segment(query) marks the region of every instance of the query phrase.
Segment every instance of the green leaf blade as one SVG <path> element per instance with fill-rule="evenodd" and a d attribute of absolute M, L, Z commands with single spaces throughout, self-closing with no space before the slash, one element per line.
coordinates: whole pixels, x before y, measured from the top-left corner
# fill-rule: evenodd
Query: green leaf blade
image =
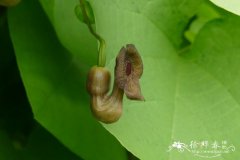
<path fill-rule="evenodd" d="M 238 110 L 238 105 L 236 101 L 228 91 L 219 81 L 200 66 L 194 62 L 184 57 L 178 57 L 175 49 L 175 43 L 166 36 L 166 31 L 159 26 L 152 22 L 152 20 L 140 12 L 136 13 L 136 8 L 132 8 L 124 10 L 121 5 L 117 3 L 110 6 L 103 3 L 99 3 L 91 0 L 96 16 L 97 31 L 104 37 L 108 45 L 107 52 L 107 67 L 113 70 L 114 66 L 114 60 L 119 48 L 128 43 L 133 43 L 138 49 L 143 58 L 144 66 L 144 72 L 141 81 L 142 89 L 146 102 L 137 102 L 126 100 L 124 102 L 124 113 L 122 118 L 116 124 L 108 125 L 104 125 L 112 134 L 116 136 L 125 147 L 141 159 L 167 159 L 172 160 L 179 159 L 188 160 L 200 159 L 193 154 L 188 152 L 180 155 L 177 151 L 167 152 L 169 146 L 175 141 L 181 141 L 188 143 L 194 140 L 198 141 L 205 140 L 212 141 L 216 140 L 221 141 L 226 139 L 237 147 L 239 146 L 233 131 L 240 129 L 232 126 L 240 120 L 236 118 L 239 112 L 228 111 L 229 105 L 234 110 Z M 224 159 L 221 157 L 226 157 L 230 159 L 237 156 L 236 152 L 223 155 L 215 159 Z M 115 20 L 108 21 L 107 14 L 111 14 Z M 213 41 L 207 38 L 213 33 L 208 33 L 208 36 L 204 36 L 203 40 Z M 224 126 L 228 126 L 230 132 L 226 132 Z M 160 21 L 160 17 L 155 15 L 154 18 Z M 220 40 L 224 41 L 224 37 L 218 38 Z M 225 44 L 226 49 L 230 49 Z M 119 33 L 116 39 L 116 33 Z M 227 112 L 226 115 L 221 113 Z M 115 42 L 111 40 L 115 38 Z M 219 32 L 215 31 L 216 35 Z M 200 46 L 204 48 L 207 46 Z"/>
<path fill-rule="evenodd" d="M 27 93 L 30 102 L 36 119 L 56 137 L 73 151 L 85 159 L 90 159 L 94 160 L 101 159 L 125 159 L 126 155 L 125 151 L 114 138 L 99 124 L 93 119 L 88 104 L 88 96 L 85 90 L 85 86 L 87 70 L 83 67 L 74 54 L 69 53 L 59 42 L 52 27 L 41 9 L 40 5 L 35 1 L 24 2 L 17 8 L 12 9 L 9 13 L 9 17 L 10 31 L 16 54 L 18 64 Z M 78 54 L 85 54 L 84 51 Z M 87 50 L 87 46 L 82 50 Z M 110 147 L 111 152 L 108 151 Z"/>

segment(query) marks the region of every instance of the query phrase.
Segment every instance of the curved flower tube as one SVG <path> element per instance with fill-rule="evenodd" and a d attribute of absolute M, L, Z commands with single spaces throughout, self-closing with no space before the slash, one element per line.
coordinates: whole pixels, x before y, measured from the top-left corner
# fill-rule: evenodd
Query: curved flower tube
<path fill-rule="evenodd" d="M 122 112 L 122 108 L 123 94 L 125 93 L 129 99 L 140 100 L 144 100 L 143 96 L 142 96 L 140 87 L 139 80 L 143 72 L 143 66 L 141 58 L 139 54 L 134 45 L 129 44 L 125 47 L 122 47 L 116 59 L 115 74 L 114 84 L 112 92 L 110 95 L 108 95 L 110 82 L 110 74 L 108 70 L 103 67 L 99 67 L 95 66 L 90 69 L 88 76 L 87 89 L 91 97 L 91 109 L 94 116 L 100 121 L 106 123 L 112 123 L 117 121 L 121 116 Z"/>

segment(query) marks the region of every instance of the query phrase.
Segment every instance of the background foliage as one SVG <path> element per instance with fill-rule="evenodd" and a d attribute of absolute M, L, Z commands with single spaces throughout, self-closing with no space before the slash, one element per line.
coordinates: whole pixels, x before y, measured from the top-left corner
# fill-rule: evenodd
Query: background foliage
<path fill-rule="evenodd" d="M 105 125 L 98 122 L 92 117 L 89 108 L 89 97 L 86 92 L 85 85 L 87 72 L 91 66 L 96 65 L 97 57 L 97 43 L 84 24 L 79 21 L 74 13 L 74 8 L 79 2 L 75 0 L 64 1 L 60 0 L 24 0 L 14 8 L 1 8 L 0 18 L 0 71 L 1 81 L 0 94 L 0 123 L 2 130 L 0 134 L 0 158 L 7 159 L 69 159 L 109 160 L 114 159 L 135 159 L 127 154 L 126 149 L 139 158 L 149 160 L 157 159 L 176 160 L 196 160 L 200 158 L 186 152 L 182 153 L 175 151 L 167 152 L 169 146 L 175 141 L 189 142 L 193 140 L 226 140 L 239 149 L 240 143 L 237 139 L 240 129 L 240 112 L 239 108 L 240 100 L 240 73 L 239 69 L 240 61 L 240 17 L 234 14 L 236 10 L 226 9 L 234 12 L 230 13 L 215 6 L 208 1 L 200 0 L 191 1 L 171 0 L 154 0 L 150 1 L 140 0 L 110 0 L 89 0 L 95 15 L 95 23 L 96 31 L 106 40 L 107 68 L 113 72 L 115 57 L 122 46 L 132 42 L 138 48 L 144 63 L 144 73 L 140 83 L 146 102 L 140 102 L 124 100 L 124 112 L 122 117 L 117 123 Z M 230 154 L 225 154 L 214 159 L 221 159 L 232 160 L 240 156 L 238 150 Z"/>

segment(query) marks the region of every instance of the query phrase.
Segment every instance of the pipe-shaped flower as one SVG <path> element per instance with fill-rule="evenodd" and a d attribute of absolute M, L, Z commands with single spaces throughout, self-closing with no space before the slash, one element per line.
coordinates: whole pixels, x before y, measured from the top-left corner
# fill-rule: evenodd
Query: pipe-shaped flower
<path fill-rule="evenodd" d="M 144 100 L 143 96 L 142 96 L 140 87 L 139 83 L 139 79 L 143 72 L 143 66 L 141 58 L 139 54 L 134 45 L 130 44 L 125 48 L 123 47 L 120 51 L 116 59 L 115 74 L 114 84 L 112 94 L 108 95 L 110 80 L 110 73 L 106 68 L 100 67 L 95 66 L 91 68 L 88 75 L 87 88 L 88 91 L 91 96 L 91 109 L 94 116 L 100 121 L 107 123 L 112 123 L 117 121 L 120 117 L 122 113 L 122 107 L 123 93 L 125 93 L 129 99 L 140 100 Z"/>

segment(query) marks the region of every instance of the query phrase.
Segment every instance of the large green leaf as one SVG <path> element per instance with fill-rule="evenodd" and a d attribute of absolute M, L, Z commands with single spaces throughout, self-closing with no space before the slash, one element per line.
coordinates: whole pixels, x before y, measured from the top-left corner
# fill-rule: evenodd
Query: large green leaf
<path fill-rule="evenodd" d="M 169 41 L 163 29 L 157 25 L 152 23 L 152 20 L 144 15 L 140 7 L 138 14 L 134 11 L 136 5 L 128 5 L 129 9 L 124 6 L 125 2 L 109 4 L 105 1 L 95 1 L 91 0 L 96 18 L 97 30 L 106 40 L 108 44 L 107 53 L 108 67 L 113 70 L 114 58 L 121 46 L 127 43 L 134 43 L 138 48 L 143 58 L 144 64 L 144 73 L 141 81 L 142 89 L 146 102 L 134 102 L 127 100 L 124 103 L 124 112 L 123 116 L 118 123 L 110 125 L 104 125 L 112 134 L 116 136 L 125 147 L 140 158 L 152 160 L 152 159 L 189 160 L 198 159 L 200 158 L 187 151 L 181 153 L 173 151 L 167 152 L 169 146 L 175 141 L 181 141 L 188 143 L 195 141 L 207 140 L 210 142 L 215 140 L 220 142 L 224 140 L 234 144 L 237 149 L 240 144 L 236 139 L 240 129 L 238 124 L 240 120 L 239 104 L 237 99 L 234 94 L 238 95 L 239 91 L 237 82 L 240 80 L 237 75 L 240 62 L 235 56 L 239 57 L 239 53 L 240 49 L 239 45 L 239 19 L 234 17 L 232 21 L 221 21 L 216 24 L 207 25 L 204 36 L 197 37 L 198 41 L 194 44 L 193 56 L 200 48 L 204 53 L 201 58 L 208 58 L 208 66 L 215 65 L 210 68 L 204 68 L 194 61 L 179 57 L 177 52 L 174 49 L 173 41 Z M 222 78 L 230 74 L 229 80 L 234 79 L 234 85 L 231 85 L 235 92 L 230 91 L 226 84 L 221 83 L 220 77 L 211 75 L 211 70 L 221 75 Z M 240 153 L 234 152 L 227 154 L 223 154 L 214 159 L 236 159 Z M 151 3 L 156 2 L 151 12 L 163 6 L 157 5 L 157 1 L 151 1 Z M 156 14 L 151 16 L 160 22 L 162 18 Z M 219 60 L 218 63 L 212 64 L 216 55 Z M 110 20 L 108 15 L 110 15 L 115 18 Z M 233 51 L 230 56 L 228 50 Z M 225 65 L 224 60 L 227 61 L 228 66 Z M 177 37 L 180 33 L 175 33 Z M 165 15 L 167 19 L 169 15 Z M 226 56 L 230 58 L 226 60 Z"/>
<path fill-rule="evenodd" d="M 239 56 L 240 48 L 238 27 L 240 23 L 239 18 L 229 14 L 223 19 L 211 22 L 202 28 L 194 40 L 191 51 L 183 54 L 187 56 L 180 56 L 176 49 L 183 41 L 183 33 L 192 16 L 196 12 L 202 1 L 158 0 L 147 1 L 141 0 L 114 0 L 110 1 L 104 0 L 90 0 L 95 15 L 97 32 L 103 36 L 107 43 L 107 66 L 113 73 L 115 58 L 120 48 L 127 43 L 134 43 L 142 56 L 144 64 L 144 73 L 141 81 L 142 89 L 146 102 L 140 102 L 124 100 L 124 112 L 122 118 L 116 123 L 103 126 L 110 132 L 130 151 L 141 159 L 152 160 L 158 159 L 169 160 L 193 160 L 204 159 L 187 150 L 180 153 L 175 149 L 167 151 L 174 141 L 178 141 L 188 144 L 194 141 L 200 142 L 204 140 L 211 142 L 216 141 L 220 142 L 225 141 L 239 149 L 240 144 L 237 138 L 240 129 L 239 125 L 240 120 L 239 101 L 239 86 L 237 82 L 240 80 L 238 68 L 240 63 Z M 78 141 L 77 135 L 87 134 L 89 130 L 96 131 L 93 126 L 100 130 L 99 126 L 94 123 L 86 109 L 89 105 L 88 99 L 84 90 L 85 82 L 78 75 L 85 76 L 86 70 L 80 66 L 77 70 L 74 63 L 70 63 L 71 59 L 61 46 L 57 43 L 55 37 L 51 38 L 51 31 L 45 25 L 31 18 L 29 22 L 25 20 L 29 15 L 22 18 L 18 16 L 20 12 L 13 12 L 10 19 L 13 39 L 16 48 L 18 61 L 23 79 L 36 117 L 45 127 L 75 152 L 82 154 L 84 158 L 88 158 L 91 146 L 86 146 L 84 152 L 79 150 L 84 141 L 90 145 L 95 142 L 89 139 L 85 141 L 82 139 Z M 89 43 L 95 47 L 95 41 L 81 39 L 78 31 L 74 31 L 78 26 L 83 29 L 82 23 L 75 23 L 74 8 L 77 1 L 55 1 L 49 5 L 46 1 L 41 0 L 42 4 L 50 19 L 61 42 L 74 56 L 79 58 L 84 57 L 83 64 L 88 66 L 94 63 L 96 57 L 92 59 L 97 51 L 93 50 L 87 55 L 76 51 L 84 48 L 81 44 Z M 240 155 L 236 151 L 217 155 L 216 160 L 228 160 L 237 159 Z M 30 43 L 33 37 L 38 37 L 38 43 Z M 30 45 L 23 42 L 23 37 L 27 37 Z M 30 27 L 36 22 L 34 32 Z M 48 30 L 48 39 L 43 35 Z M 67 34 L 74 35 L 72 40 Z M 73 64 L 68 69 L 64 68 L 70 64 Z M 23 21 L 25 25 L 18 25 Z M 69 21 L 74 22 L 68 26 Z M 17 23 L 19 28 L 14 28 Z M 27 32 L 24 28 L 28 25 Z M 82 34 L 87 31 L 82 29 Z M 78 39 L 83 40 L 79 44 Z M 76 88 L 76 84 L 81 85 Z M 71 43 L 67 42 L 70 38 Z M 32 55 L 35 51 L 37 54 Z"/>
<path fill-rule="evenodd" d="M 18 64 L 27 93 L 30 102 L 36 119 L 46 128 L 73 151 L 85 159 L 95 160 L 100 159 L 126 159 L 125 151 L 116 139 L 111 135 L 98 123 L 92 118 L 88 104 L 88 97 L 85 91 L 86 71 L 85 66 L 90 65 L 80 57 L 87 54 L 81 51 L 78 56 L 73 55 L 60 45 L 48 20 L 37 1 L 27 0 L 21 3 L 18 7 L 14 8 L 9 11 L 9 19 L 10 31 L 13 42 Z M 93 45 L 85 46 L 81 43 L 75 42 L 78 46 L 84 50 L 88 50 Z M 91 58 L 89 63 L 93 63 Z"/>

